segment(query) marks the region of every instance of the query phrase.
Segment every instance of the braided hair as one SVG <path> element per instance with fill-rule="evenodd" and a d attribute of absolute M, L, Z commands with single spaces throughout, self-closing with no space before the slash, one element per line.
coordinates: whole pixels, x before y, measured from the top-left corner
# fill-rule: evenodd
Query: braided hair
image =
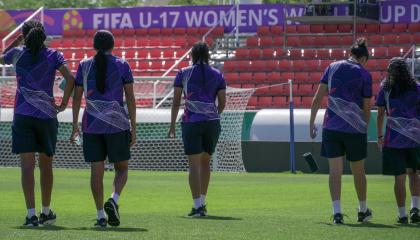
<path fill-rule="evenodd" d="M 24 43 L 25 45 L 28 49 L 32 56 L 33 61 L 36 61 L 40 52 L 43 48 L 45 48 L 44 42 L 46 39 L 46 35 L 45 30 L 43 26 L 40 22 L 31 20 L 32 21 L 29 21 L 25 22 L 22 28 L 22 33 L 24 37 Z"/>
<path fill-rule="evenodd" d="M 96 87 L 99 91 L 102 95 L 105 91 L 105 86 L 107 70 L 107 58 L 106 53 L 114 48 L 114 37 L 110 31 L 104 30 L 100 30 L 95 33 L 94 38 L 94 48 L 97 52 L 95 56 L 94 55 L 95 71 Z"/>
<path fill-rule="evenodd" d="M 388 75 L 382 83 L 383 89 L 388 92 L 391 91 L 390 98 L 394 98 L 398 97 L 403 94 L 407 91 L 416 89 L 416 82 L 413 77 L 411 73 L 408 65 L 404 58 L 399 57 L 395 57 L 390 60 L 387 71 L 388 71 Z"/>
<path fill-rule="evenodd" d="M 198 42 L 194 44 L 192 50 L 192 60 L 193 64 L 198 64 L 200 65 L 200 69 L 202 73 L 202 77 L 204 82 L 206 82 L 205 73 L 205 65 L 203 64 L 209 64 L 210 55 L 209 50 L 207 43 L 203 42 Z"/>

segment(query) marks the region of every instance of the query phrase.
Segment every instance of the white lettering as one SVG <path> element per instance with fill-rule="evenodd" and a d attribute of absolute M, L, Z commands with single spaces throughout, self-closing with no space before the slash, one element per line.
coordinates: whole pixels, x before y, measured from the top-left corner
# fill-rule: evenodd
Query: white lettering
<path fill-rule="evenodd" d="M 383 7 L 381 13 L 381 22 L 384 23 L 389 23 L 391 21 L 392 17 L 392 7 L 390 6 L 386 7 L 388 8 Z M 385 13 L 387 17 L 385 19 Z"/>
<path fill-rule="evenodd" d="M 258 12 L 258 16 L 254 10 L 250 10 L 249 13 L 249 20 L 248 22 L 249 26 L 253 26 L 254 24 L 253 25 L 254 21 L 257 26 L 261 26 L 262 24 L 262 11 L 261 8 Z"/>
<path fill-rule="evenodd" d="M 93 28 L 95 29 L 99 29 L 99 25 L 102 24 L 103 14 L 93 14 Z"/>
<path fill-rule="evenodd" d="M 116 29 L 120 23 L 121 19 L 121 15 L 123 14 L 119 13 L 112 13 L 111 16 L 111 27 L 112 29 Z"/>
<path fill-rule="evenodd" d="M 148 12 L 146 18 L 147 16 L 147 21 L 145 21 L 145 17 L 143 13 L 144 12 L 140 12 L 139 17 L 139 24 L 141 28 L 147 28 L 151 26 L 152 24 L 152 16 L 151 12 Z"/>
<path fill-rule="evenodd" d="M 411 22 L 414 23 L 419 23 L 420 21 L 420 4 L 413 4 L 411 7 Z"/>
<path fill-rule="evenodd" d="M 394 18 L 395 16 L 394 22 L 397 23 L 399 22 L 399 19 L 400 17 L 405 15 L 406 11 L 405 7 L 400 5 L 396 5 L 395 8 L 395 14 Z"/>
<path fill-rule="evenodd" d="M 124 13 L 122 16 L 120 28 L 133 28 L 133 25 L 131 17 L 129 13 Z"/>
<path fill-rule="evenodd" d="M 235 25 L 235 21 L 234 17 L 235 13 L 234 11 L 229 12 L 221 11 L 220 14 L 221 21 L 220 22 L 220 26 L 231 26 Z"/>
<path fill-rule="evenodd" d="M 191 16 L 190 17 L 189 12 L 185 12 L 185 15 L 188 28 L 189 27 L 196 27 L 200 26 L 203 18 L 203 11 L 200 11 L 198 15 L 196 11 L 192 11 L 194 12 L 191 12 Z"/>
<path fill-rule="evenodd" d="M 217 17 L 217 13 L 214 11 L 209 11 L 204 14 L 204 24 L 209 27 L 213 27 L 213 26 L 217 25 L 218 20 Z"/>
<path fill-rule="evenodd" d="M 277 16 L 278 10 L 276 9 L 270 9 L 268 13 L 269 20 L 268 25 L 277 25 L 279 22 L 279 20 Z"/>

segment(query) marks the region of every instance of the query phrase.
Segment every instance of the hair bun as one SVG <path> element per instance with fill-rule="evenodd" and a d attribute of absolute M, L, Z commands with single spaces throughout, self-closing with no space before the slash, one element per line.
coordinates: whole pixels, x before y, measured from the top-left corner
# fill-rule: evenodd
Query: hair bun
<path fill-rule="evenodd" d="M 356 40 L 356 45 L 360 47 L 366 47 L 366 39 L 364 38 L 360 38 Z"/>

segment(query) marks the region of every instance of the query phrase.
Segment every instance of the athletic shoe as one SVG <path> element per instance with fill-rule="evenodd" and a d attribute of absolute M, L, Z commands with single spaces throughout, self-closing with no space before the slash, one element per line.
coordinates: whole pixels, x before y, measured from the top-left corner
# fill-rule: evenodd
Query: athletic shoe
<path fill-rule="evenodd" d="M 112 226 L 119 226 L 120 224 L 120 217 L 118 208 L 119 208 L 118 206 L 112 198 L 109 198 L 107 202 L 105 202 L 104 207 L 104 209 L 108 217 L 108 224 Z"/>
<path fill-rule="evenodd" d="M 367 212 L 358 212 L 358 222 L 368 222 L 372 217 L 372 212 L 369 208 L 365 211 Z"/>
<path fill-rule="evenodd" d="M 420 210 L 417 208 L 412 208 L 410 211 L 410 217 L 411 223 L 419 223 L 420 221 Z"/>
<path fill-rule="evenodd" d="M 191 212 L 187 215 L 190 217 L 202 217 L 206 216 L 203 210 L 203 207 L 199 207 L 198 209 L 192 208 Z"/>
<path fill-rule="evenodd" d="M 207 208 L 206 204 L 205 204 L 201 206 L 202 210 L 203 216 L 207 216 Z"/>
<path fill-rule="evenodd" d="M 107 227 L 107 220 L 104 218 L 100 218 L 102 219 L 97 219 L 97 221 L 94 225 L 94 227 Z"/>
<path fill-rule="evenodd" d="M 30 218 L 26 217 L 25 222 L 23 225 L 23 226 L 30 227 L 35 227 L 39 225 L 38 217 L 35 215 Z"/>
<path fill-rule="evenodd" d="M 39 219 L 39 224 L 46 225 L 53 225 L 56 221 L 56 214 L 51 210 L 50 210 L 48 215 L 47 215 L 43 213 L 40 214 Z"/>
<path fill-rule="evenodd" d="M 406 217 L 398 217 L 398 219 L 397 223 L 402 224 L 408 224 L 408 218 Z"/>
<path fill-rule="evenodd" d="M 336 224 L 344 224 L 344 218 L 343 214 L 339 213 L 335 213 L 337 214 L 334 214 L 333 219 L 333 223 Z"/>

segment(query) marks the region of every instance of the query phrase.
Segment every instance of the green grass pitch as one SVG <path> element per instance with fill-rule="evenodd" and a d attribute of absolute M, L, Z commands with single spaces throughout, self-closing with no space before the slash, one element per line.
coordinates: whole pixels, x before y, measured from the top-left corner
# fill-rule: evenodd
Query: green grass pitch
<path fill-rule="evenodd" d="M 395 224 L 396 212 L 393 191 L 393 178 L 378 176 L 368 176 L 368 203 L 375 213 L 372 223 L 360 224 L 356 222 L 357 199 L 355 194 L 351 176 L 344 176 L 342 199 L 344 211 L 348 215 L 345 226 L 335 226 L 331 224 L 331 209 L 326 175 L 312 175 L 228 173 L 213 173 L 208 199 L 209 217 L 205 219 L 191 219 L 184 217 L 191 207 L 191 203 L 186 173 L 130 171 L 128 184 L 120 199 L 121 226 L 117 228 L 110 227 L 105 230 L 92 229 L 96 212 L 89 188 L 89 170 L 77 170 L 55 169 L 55 184 L 52 207 L 57 212 L 58 220 L 55 227 L 42 227 L 27 229 L 20 227 L 26 212 L 20 185 L 20 170 L 16 168 L 0 168 L 0 239 L 168 239 L 288 239 L 381 239 L 417 239 L 420 235 L 420 225 L 399 226 Z M 107 172 L 105 177 L 106 195 L 110 194 L 113 172 Z M 37 212 L 40 206 L 39 189 L 39 182 L 37 178 Z"/>

